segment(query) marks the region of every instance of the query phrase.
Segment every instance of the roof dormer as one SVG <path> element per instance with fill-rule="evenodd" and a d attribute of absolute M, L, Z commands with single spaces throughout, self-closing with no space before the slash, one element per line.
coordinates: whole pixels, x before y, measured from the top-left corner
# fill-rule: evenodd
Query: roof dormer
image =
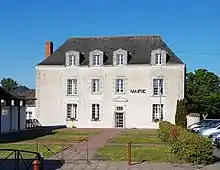
<path fill-rule="evenodd" d="M 104 52 L 100 50 L 96 49 L 90 52 L 89 53 L 89 65 L 92 66 L 96 67 L 98 66 L 102 66 L 103 64 Z"/>
<path fill-rule="evenodd" d="M 65 63 L 67 64 L 65 65 L 71 67 L 78 66 L 80 65 L 80 52 L 79 51 L 75 51 L 69 50 L 71 51 L 68 51 L 65 53 L 66 57 Z"/>
<path fill-rule="evenodd" d="M 122 66 L 127 65 L 128 57 L 128 52 L 125 50 L 120 48 L 120 49 L 117 50 L 113 52 L 113 65 L 116 66 Z"/>
<path fill-rule="evenodd" d="M 154 49 L 156 50 L 152 50 L 151 55 L 151 64 L 154 65 L 165 65 L 166 63 L 166 51 L 161 49 Z"/>

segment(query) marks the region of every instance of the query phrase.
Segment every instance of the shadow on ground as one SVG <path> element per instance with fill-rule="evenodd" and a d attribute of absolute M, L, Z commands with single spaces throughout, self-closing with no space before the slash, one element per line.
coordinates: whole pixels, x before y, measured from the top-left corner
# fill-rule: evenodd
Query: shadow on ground
<path fill-rule="evenodd" d="M 21 160 L 17 161 L 18 160 L 11 160 L 13 159 L 2 161 L 4 160 L 0 159 L 0 170 L 16 170 L 14 169 L 19 170 L 32 170 L 33 168 L 32 161 L 34 160 L 23 160 L 25 161 Z M 63 164 L 60 160 L 44 160 L 43 168 L 46 170 L 55 170 L 61 168 Z"/>
<path fill-rule="evenodd" d="M 66 128 L 66 126 L 49 126 L 47 127 L 41 127 L 30 129 L 22 130 L 22 131 L 6 133 L 0 134 L 0 143 L 6 143 L 19 142 L 27 140 L 32 140 L 41 137 L 51 134 L 52 134 L 56 133 L 52 131 L 59 129 Z"/>

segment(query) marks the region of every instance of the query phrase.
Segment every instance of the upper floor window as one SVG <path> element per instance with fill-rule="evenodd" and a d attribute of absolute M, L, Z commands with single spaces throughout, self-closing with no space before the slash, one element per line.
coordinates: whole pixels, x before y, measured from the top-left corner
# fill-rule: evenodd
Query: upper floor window
<path fill-rule="evenodd" d="M 117 54 L 116 59 L 116 65 L 119 66 L 124 65 L 124 55 L 122 54 Z"/>
<path fill-rule="evenodd" d="M 67 120 L 76 120 L 77 118 L 77 104 L 67 104 Z"/>
<path fill-rule="evenodd" d="M 76 64 L 76 56 L 74 55 L 69 55 L 69 66 L 75 66 Z"/>
<path fill-rule="evenodd" d="M 92 104 L 92 120 L 96 121 L 100 119 L 100 104 Z"/>
<path fill-rule="evenodd" d="M 99 66 L 100 64 L 100 55 L 93 55 L 93 66 Z"/>
<path fill-rule="evenodd" d="M 116 82 L 115 86 L 116 90 L 115 88 L 116 93 L 124 93 L 125 91 L 125 86 L 124 88 L 125 84 L 125 80 L 121 78 L 117 79 L 116 78 L 115 84 Z"/>
<path fill-rule="evenodd" d="M 100 79 L 92 79 L 92 93 L 96 93 L 100 91 Z"/>
<path fill-rule="evenodd" d="M 67 82 L 67 95 L 77 95 L 77 79 L 68 79 Z"/>
<path fill-rule="evenodd" d="M 164 93 L 164 80 L 161 78 L 156 78 L 158 79 L 153 79 L 153 95 L 157 95 L 155 96 L 159 95 L 163 95 Z"/>
<path fill-rule="evenodd" d="M 157 65 L 161 65 L 162 63 L 162 57 L 161 53 L 156 53 L 155 56 L 155 64 Z"/>

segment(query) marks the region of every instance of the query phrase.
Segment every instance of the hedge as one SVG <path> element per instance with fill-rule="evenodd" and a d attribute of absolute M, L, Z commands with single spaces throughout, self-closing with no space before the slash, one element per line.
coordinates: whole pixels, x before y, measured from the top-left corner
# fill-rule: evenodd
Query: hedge
<path fill-rule="evenodd" d="M 161 140 L 169 144 L 172 152 L 181 160 L 184 160 L 189 163 L 205 164 L 209 164 L 213 161 L 213 157 L 214 153 L 212 144 L 211 140 L 205 137 L 203 137 L 197 134 L 192 133 L 188 131 L 187 130 L 172 124 L 171 123 L 166 121 L 163 121 L 159 123 L 159 127 L 158 134 Z"/>

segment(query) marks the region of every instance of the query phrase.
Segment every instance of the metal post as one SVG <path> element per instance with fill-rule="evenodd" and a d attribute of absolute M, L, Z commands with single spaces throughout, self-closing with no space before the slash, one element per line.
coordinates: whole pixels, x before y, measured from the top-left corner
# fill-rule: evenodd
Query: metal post
<path fill-rule="evenodd" d="M 132 166 L 131 165 L 131 142 L 128 142 L 128 152 L 127 156 L 128 160 L 128 165 Z"/>
<path fill-rule="evenodd" d="M 89 163 L 88 152 L 89 152 L 88 145 L 88 139 L 86 142 L 86 155 L 87 163 Z"/>

